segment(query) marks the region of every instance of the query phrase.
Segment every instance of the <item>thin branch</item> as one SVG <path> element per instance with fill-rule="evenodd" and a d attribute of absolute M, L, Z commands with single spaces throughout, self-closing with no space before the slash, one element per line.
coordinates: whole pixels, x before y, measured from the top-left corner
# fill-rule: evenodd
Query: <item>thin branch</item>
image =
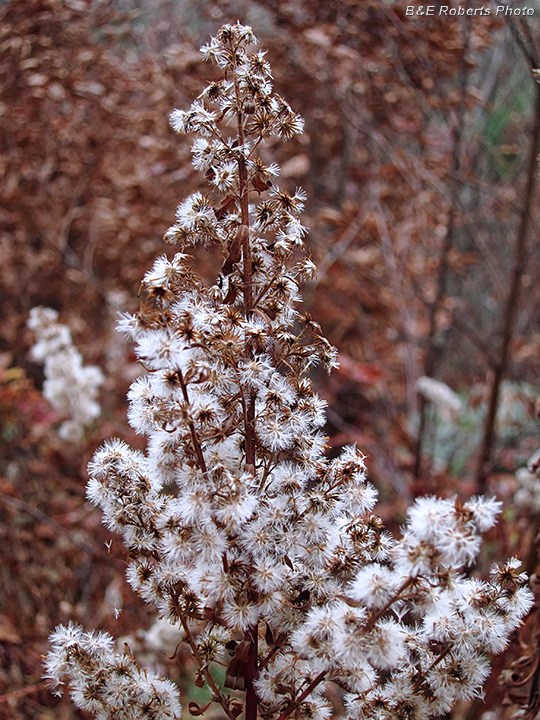
<path fill-rule="evenodd" d="M 191 433 L 193 445 L 199 466 L 204 475 L 208 478 L 208 472 L 200 441 L 194 424 L 191 418 L 188 419 L 188 424 Z M 177 371 L 184 400 L 189 407 L 190 404 L 189 395 L 182 371 L 180 369 Z"/>
<path fill-rule="evenodd" d="M 239 191 L 241 210 L 242 229 L 243 285 L 244 312 L 247 319 L 252 315 L 253 307 L 253 291 L 252 262 L 249 227 L 250 225 L 248 196 L 249 192 L 246 159 L 244 155 L 244 117 L 241 93 L 236 70 L 235 60 L 233 71 L 236 105 L 237 121 L 237 140 L 241 150 L 238 157 L 239 179 Z M 244 676 L 246 695 L 244 714 L 245 720 L 256 720 L 258 712 L 258 699 L 254 684 L 258 674 L 258 624 L 256 623 L 246 631 L 246 638 L 249 642 L 249 646 Z M 243 403 L 244 409 L 244 428 L 246 463 L 246 469 L 251 469 L 255 473 L 256 449 L 255 422 L 255 394 L 251 392 Z M 236 56 L 234 47 L 231 41 L 231 49 L 233 60 Z M 249 358 L 252 354 L 250 350 L 246 345 L 245 352 Z"/>
<path fill-rule="evenodd" d="M 387 17 L 398 30 L 402 37 L 406 40 L 410 50 L 411 50 L 423 71 L 432 80 L 434 89 L 440 101 L 447 103 L 447 94 L 440 83 L 436 73 L 433 73 L 430 59 L 424 54 L 419 54 L 419 44 L 406 25 L 396 12 L 391 8 L 384 5 L 382 7 L 384 13 Z M 431 117 L 431 112 L 426 110 L 423 101 L 421 104 L 426 117 Z M 454 120 L 454 130 L 459 124 L 460 120 L 458 118 Z M 411 80 L 408 85 L 414 89 L 414 84 Z"/>
<path fill-rule="evenodd" d="M 259 670 L 258 667 L 258 622 L 246 630 L 246 638 L 250 642 L 247 659 L 245 673 L 246 698 L 245 707 L 245 720 L 256 720 L 257 716 L 258 698 L 255 689 L 254 683 L 257 678 Z"/>
<path fill-rule="evenodd" d="M 389 480 L 398 494 L 410 503 L 411 497 L 410 492 L 399 467 L 385 451 L 375 442 L 361 433 L 360 429 L 356 426 L 343 420 L 339 414 L 329 406 L 327 409 L 327 419 L 334 425 L 337 430 L 347 435 L 347 442 L 358 442 L 360 445 L 360 434 L 362 446 L 366 449 L 370 456 L 375 458 L 384 465 L 388 473 Z"/>
<path fill-rule="evenodd" d="M 523 196 L 523 204 L 514 247 L 514 262 L 509 293 L 507 299 L 501 329 L 501 340 L 497 359 L 493 365 L 493 375 L 489 392 L 488 408 L 484 428 L 483 439 L 476 474 L 476 483 L 478 492 L 485 492 L 490 461 L 496 435 L 495 426 L 501 385 L 508 367 L 511 341 L 520 298 L 522 279 L 525 272 L 529 248 L 530 223 L 532 212 L 533 197 L 538 169 L 537 164 L 537 156 L 540 137 L 540 87 L 536 85 L 533 128 L 529 146 L 526 185 Z"/>
<path fill-rule="evenodd" d="M 322 259 L 318 264 L 317 275 L 316 279 L 307 284 L 310 291 L 315 290 L 321 281 L 326 275 L 331 266 L 343 255 L 356 238 L 361 228 L 362 222 L 360 211 L 349 224 L 339 240 L 333 245 L 330 248 Z"/>
<path fill-rule="evenodd" d="M 307 687 L 295 700 L 291 702 L 279 716 L 276 720 L 285 720 L 301 703 L 324 679 L 326 677 L 327 671 L 323 671 L 313 679 Z"/>
<path fill-rule="evenodd" d="M 418 691 L 429 673 L 432 670 L 447 656 L 451 649 L 451 645 L 448 645 L 435 659 L 430 665 L 417 679 L 414 685 L 414 690 Z"/>
<path fill-rule="evenodd" d="M 13 691 L 7 693 L 0 696 L 0 703 L 8 702 L 19 699 L 28 695 L 33 694 L 38 691 L 44 689 L 48 686 L 48 681 L 43 681 L 38 683 Z"/>
<path fill-rule="evenodd" d="M 408 577 L 396 592 L 381 609 L 371 616 L 365 626 L 364 630 L 366 633 L 370 631 L 378 620 L 383 617 L 393 604 L 398 600 L 405 589 L 415 582 L 415 578 L 411 577 Z"/>
<path fill-rule="evenodd" d="M 489 363 L 492 358 L 492 350 L 477 334 L 475 330 L 466 322 L 460 317 L 455 314 L 453 310 L 447 307 L 443 304 L 439 310 L 447 314 L 453 327 L 466 338 Z M 431 305 L 415 278 L 411 278 L 411 283 L 415 297 L 422 302 L 425 306 Z"/>
<path fill-rule="evenodd" d="M 520 208 L 514 201 L 499 196 L 494 188 L 477 178 L 469 177 L 465 175 L 460 171 L 455 171 L 453 170 L 448 173 L 448 177 L 466 187 L 474 189 L 483 194 L 488 196 L 503 209 L 509 212 L 516 214 L 520 214 Z"/>
<path fill-rule="evenodd" d="M 274 656 L 281 648 L 281 646 L 277 644 L 275 644 L 270 651 L 266 656 L 260 663 L 259 665 L 259 669 L 263 669 L 268 665 L 270 661 Z"/>
<path fill-rule="evenodd" d="M 239 193 L 242 224 L 247 231 L 243 235 L 242 241 L 243 269 L 243 283 L 244 311 L 247 319 L 252 313 L 253 307 L 252 288 L 253 284 L 252 275 L 252 263 L 249 230 L 249 219 L 248 182 L 246 162 L 243 152 L 244 144 L 244 118 L 240 88 L 236 72 L 236 62 L 233 71 L 236 103 L 237 121 L 237 140 L 241 151 L 238 158 L 239 178 Z M 245 422 L 245 436 L 246 466 L 255 469 L 255 447 L 256 443 L 254 426 L 255 399 L 253 394 L 247 399 L 247 416 Z M 231 51 L 233 59 L 235 58 L 235 49 L 231 40 Z"/>
<path fill-rule="evenodd" d="M 0 502 L 26 513 L 30 515 L 40 522 L 45 523 L 57 533 L 65 537 L 72 543 L 91 556 L 98 556 L 113 567 L 118 565 L 96 546 L 89 542 L 80 538 L 76 535 L 68 530 L 51 518 L 38 508 L 23 500 L 1 493 L 0 494 Z"/>
<path fill-rule="evenodd" d="M 213 678 L 209 670 L 207 665 L 200 656 L 195 639 L 186 618 L 177 603 L 176 609 L 193 655 L 213 694 L 213 699 L 220 703 L 229 720 L 238 720 L 230 709 L 228 702 L 222 695 Z"/>
<path fill-rule="evenodd" d="M 411 312 L 410 292 L 407 287 L 404 279 L 402 267 L 406 264 L 406 260 L 396 255 L 384 213 L 381 206 L 379 194 L 373 202 L 376 212 L 373 212 L 382 245 L 384 258 L 389 270 L 389 280 L 398 305 L 398 313 L 400 318 L 401 328 L 406 341 L 405 369 L 407 405 L 409 414 L 414 411 L 416 398 L 415 383 L 419 374 L 416 347 L 416 343 L 413 344 L 413 334 L 411 330 L 413 323 Z M 370 197 L 375 198 L 374 191 Z"/>
<path fill-rule="evenodd" d="M 505 18 L 510 31 L 515 41 L 525 58 L 531 69 L 537 69 L 539 64 L 535 54 L 532 48 L 528 46 L 526 41 L 523 37 L 517 24 L 511 16 L 505 16 Z M 526 34 L 530 35 L 528 29 Z"/>

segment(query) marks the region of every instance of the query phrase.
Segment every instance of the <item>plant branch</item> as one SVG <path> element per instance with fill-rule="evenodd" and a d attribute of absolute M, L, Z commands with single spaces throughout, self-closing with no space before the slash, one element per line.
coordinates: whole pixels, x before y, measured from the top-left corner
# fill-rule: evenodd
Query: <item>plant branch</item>
<path fill-rule="evenodd" d="M 245 672 L 246 701 L 245 706 L 245 720 L 256 720 L 257 716 L 258 698 L 255 690 L 254 683 L 258 674 L 258 622 L 246 630 L 246 638 L 250 641 Z"/>
<path fill-rule="evenodd" d="M 233 72 L 237 115 L 237 140 L 240 150 L 238 159 L 239 177 L 239 190 L 241 218 L 245 231 L 242 237 L 244 313 L 246 318 L 250 317 L 253 308 L 252 287 L 253 283 L 252 276 L 252 265 L 249 228 L 248 182 L 246 160 L 244 153 L 244 117 L 240 87 L 236 71 L 236 62 L 234 62 L 234 68 Z M 247 416 L 245 420 L 246 465 L 250 468 L 255 469 L 255 438 L 254 425 L 255 397 L 251 394 L 247 401 Z M 232 57 L 235 58 L 235 48 L 231 41 L 231 49 Z"/>
<path fill-rule="evenodd" d="M 419 676 L 414 685 L 414 689 L 415 691 L 419 690 L 423 682 L 426 678 L 429 672 L 432 670 L 447 656 L 451 649 L 451 645 L 448 645 L 435 659 L 425 671 Z"/>
<path fill-rule="evenodd" d="M 0 502 L 32 516 L 38 521 L 48 525 L 57 533 L 65 537 L 72 543 L 91 556 L 97 556 L 106 563 L 114 567 L 119 567 L 117 563 L 95 545 L 79 537 L 48 516 L 43 511 L 27 502 L 12 496 L 0 493 Z"/>
<path fill-rule="evenodd" d="M 536 85 L 533 128 L 529 144 L 526 185 L 524 192 L 522 209 L 514 246 L 514 260 L 509 291 L 503 317 L 498 357 L 492 366 L 493 374 L 489 391 L 488 409 L 484 426 L 483 439 L 476 472 L 476 486 L 479 493 L 485 492 L 488 470 L 496 435 L 495 425 L 501 386 L 509 364 L 510 346 L 520 298 L 522 279 L 525 272 L 529 248 L 530 223 L 537 170 L 537 156 L 540 137 L 540 86 Z"/>
<path fill-rule="evenodd" d="M 229 720 L 238 720 L 231 711 L 228 703 L 221 693 L 214 680 L 209 670 L 207 665 L 200 656 L 195 639 L 188 624 L 187 619 L 176 602 L 176 610 L 177 612 L 193 655 L 213 694 L 213 699 L 220 703 Z"/>
<path fill-rule="evenodd" d="M 365 626 L 364 631 L 366 633 L 370 631 L 378 620 L 384 616 L 384 615 L 399 598 L 403 591 L 412 584 L 416 579 L 412 577 L 408 577 L 396 592 L 381 609 L 371 616 Z"/>
<path fill-rule="evenodd" d="M 327 671 L 321 671 L 310 683 L 307 687 L 295 700 L 291 702 L 279 716 L 276 720 L 285 720 L 301 703 L 324 679 L 326 677 Z"/>
<path fill-rule="evenodd" d="M 239 195 L 241 208 L 242 233 L 243 283 L 244 312 L 247 319 L 251 316 L 253 309 L 253 289 L 252 266 L 250 239 L 250 228 L 248 196 L 249 192 L 247 167 L 244 146 L 245 139 L 244 132 L 244 117 L 241 93 L 236 70 L 236 60 L 233 71 L 237 118 L 237 141 L 240 149 L 238 158 L 239 180 Z M 255 690 L 254 683 L 258 673 L 258 624 L 256 623 L 246 631 L 246 638 L 249 642 L 249 646 L 244 677 L 246 693 L 246 698 L 244 712 L 245 720 L 256 720 L 258 711 L 258 698 Z M 244 427 L 246 462 L 246 467 L 254 473 L 256 456 L 255 450 L 256 444 L 254 421 L 255 415 L 255 394 L 251 391 L 247 398 L 243 400 L 244 412 Z M 246 346 L 246 356 L 250 358 L 253 352 Z M 235 58 L 234 47 L 231 42 L 232 57 Z"/>
<path fill-rule="evenodd" d="M 200 468 L 204 475 L 208 478 L 208 472 L 201 445 L 195 426 L 191 418 L 189 418 L 188 423 L 197 460 Z M 178 369 L 178 375 L 184 400 L 189 407 L 190 404 L 189 397 L 186 384 L 183 375 L 182 371 Z"/>
<path fill-rule="evenodd" d="M 16 700 L 39 691 L 47 687 L 49 682 L 43 681 L 38 683 L 27 686 L 14 691 L 9 692 L 0 696 L 0 703 L 9 702 Z"/>
<path fill-rule="evenodd" d="M 274 656 L 280 650 L 281 646 L 277 644 L 275 644 L 266 656 L 260 663 L 259 665 L 259 669 L 262 669 L 266 667 Z"/>

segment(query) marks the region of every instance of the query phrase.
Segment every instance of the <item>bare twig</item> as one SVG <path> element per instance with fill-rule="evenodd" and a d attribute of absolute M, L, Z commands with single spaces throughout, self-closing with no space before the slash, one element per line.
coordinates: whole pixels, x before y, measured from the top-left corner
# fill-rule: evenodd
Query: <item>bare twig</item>
<path fill-rule="evenodd" d="M 390 284 L 397 300 L 399 316 L 402 330 L 406 340 L 406 359 L 405 363 L 406 383 L 407 405 L 409 413 L 412 413 L 415 407 L 415 383 L 418 376 L 418 367 L 416 347 L 412 333 L 413 319 L 411 312 L 410 291 L 405 282 L 403 271 L 404 262 L 397 254 L 394 249 L 386 219 L 380 203 L 380 197 L 372 193 L 372 202 L 375 207 L 374 215 L 383 249 L 383 256 L 388 267 Z"/>
<path fill-rule="evenodd" d="M 519 304 L 522 280 L 526 267 L 526 262 L 529 251 L 529 242 L 533 195 L 536 183 L 538 146 L 540 138 L 540 87 L 536 84 L 533 127 L 529 145 L 526 183 L 523 195 L 523 204 L 514 246 L 514 259 L 509 293 L 506 301 L 501 330 L 501 337 L 498 355 L 492 367 L 493 373 L 489 390 L 489 398 L 481 449 L 479 456 L 476 474 L 476 484 L 479 492 L 485 492 L 489 465 L 496 434 L 495 425 L 501 385 L 509 363 L 510 345 Z M 530 54 L 526 52 L 526 57 L 530 60 Z"/>
<path fill-rule="evenodd" d="M 423 682 L 427 677 L 430 671 L 432 670 L 447 656 L 451 649 L 451 645 L 448 645 L 434 660 L 430 665 L 418 678 L 415 683 L 414 688 L 415 692 L 419 690 Z"/>
<path fill-rule="evenodd" d="M 361 213 L 358 213 L 349 224 L 338 241 L 330 248 L 322 259 L 318 264 L 317 278 L 308 284 L 308 290 L 315 290 L 320 282 L 326 275 L 331 266 L 339 259 L 340 259 L 357 237 L 362 225 L 362 220 Z"/>
<path fill-rule="evenodd" d="M 188 423 L 190 430 L 193 445 L 199 466 L 203 474 L 208 478 L 208 473 L 206 464 L 202 449 L 202 446 L 197 433 L 193 420 L 189 418 Z M 180 383 L 182 394 L 187 406 L 190 405 L 189 395 L 182 371 L 179 368 L 177 372 Z"/>
<path fill-rule="evenodd" d="M 47 681 L 42 681 L 42 682 L 27 686 L 14 691 L 9 692 L 0 696 L 0 703 L 10 702 L 35 693 L 47 687 Z"/>
<path fill-rule="evenodd" d="M 407 485 L 399 467 L 392 459 L 380 446 L 380 444 L 372 441 L 367 437 L 363 435 L 361 436 L 362 445 L 371 456 L 376 458 L 386 467 L 389 479 L 398 494 L 410 503 L 411 497 Z M 356 437 L 360 431 L 358 427 L 344 421 L 336 411 L 329 407 L 327 411 L 328 420 L 341 432 L 346 433 L 348 437 L 347 442 L 357 442 Z"/>
<path fill-rule="evenodd" d="M 90 555 L 95 556 L 99 556 L 112 566 L 116 566 L 112 559 L 98 548 L 98 547 L 87 541 L 82 539 L 75 534 L 69 531 L 38 508 L 23 500 L 1 493 L 0 494 L 0 502 L 26 513 L 30 515 L 40 522 L 47 524 L 50 527 L 58 534 L 67 538 L 71 543 Z"/>
<path fill-rule="evenodd" d="M 466 338 L 489 363 L 492 356 L 491 348 L 483 341 L 469 324 L 461 318 L 455 314 L 453 310 L 442 305 L 440 311 L 447 314 L 454 328 Z M 411 278 L 411 283 L 415 297 L 425 305 L 431 305 L 415 278 Z"/>

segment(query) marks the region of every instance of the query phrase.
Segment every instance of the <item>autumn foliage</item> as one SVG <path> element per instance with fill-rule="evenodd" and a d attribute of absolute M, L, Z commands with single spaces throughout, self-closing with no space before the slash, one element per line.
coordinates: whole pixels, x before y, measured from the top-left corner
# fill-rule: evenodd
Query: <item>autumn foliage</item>
<path fill-rule="evenodd" d="M 537 449 L 539 256 L 534 234 L 538 193 L 529 168 L 539 149 L 534 138 L 538 91 L 530 70 L 537 66 L 535 26 L 495 19 L 407 18 L 400 4 L 381 0 L 306 3 L 278 1 L 134 3 L 46 0 L 11 0 L 0 7 L 0 145 L 1 149 L 0 270 L 0 406 L 3 420 L 0 449 L 0 541 L 4 550 L 0 578 L 0 713 L 16 719 L 84 716 L 50 696 L 41 679 L 47 635 L 56 624 L 71 619 L 126 635 L 150 622 L 138 598 L 118 579 L 123 553 L 84 498 L 87 462 L 95 448 L 111 434 L 138 443 L 124 423 L 126 388 L 139 371 L 129 346 L 121 344 L 114 331 L 118 311 L 146 312 L 148 297 L 136 299 L 143 274 L 163 249 L 162 240 L 177 202 L 203 185 L 190 164 L 189 144 L 173 135 L 166 120 L 173 107 L 185 107 L 215 75 L 199 61 L 198 47 L 224 22 L 249 22 L 271 56 L 276 88 L 305 119 L 305 134 L 267 150 L 282 167 L 280 185 L 305 188 L 309 197 L 302 222 L 310 227 L 309 249 L 320 271 L 304 288 L 304 305 L 340 352 L 340 366 L 327 380 L 314 371 L 312 379 L 329 405 L 326 428 L 332 454 L 354 442 L 367 453 L 368 474 L 380 491 L 384 519 L 397 530 L 412 496 L 428 493 L 466 498 L 475 493 L 488 394 L 501 359 L 510 282 L 516 271 L 516 246 L 521 236 L 523 253 L 493 437 L 481 484 L 505 503 L 501 529 L 488 532 L 488 557 L 524 556 L 531 574 L 536 570 L 536 516 L 514 507 L 515 473 Z M 67 445 L 57 437 L 62 420 L 42 397 L 43 371 L 28 355 L 34 339 L 27 326 L 30 310 L 39 305 L 57 310 L 87 363 L 100 366 L 107 379 L 100 396 L 102 414 L 78 445 Z M 507 666 L 534 668 L 537 630 L 534 614 L 521 634 L 522 652 L 500 661 L 490 682 L 485 706 L 459 708 L 452 717 L 478 717 L 486 709 L 498 713 L 503 696 L 526 707 L 532 696 L 511 686 L 520 682 Z M 447 384 L 460 396 L 463 410 L 448 418 L 417 392 L 416 381 L 425 374 Z M 180 685 L 189 686 L 194 668 L 182 662 L 183 646 L 158 659 Z M 198 252 L 203 277 L 212 277 L 226 258 Z M 496 680 L 506 662 L 503 686 Z M 422 443 L 417 442 L 423 413 Z"/>

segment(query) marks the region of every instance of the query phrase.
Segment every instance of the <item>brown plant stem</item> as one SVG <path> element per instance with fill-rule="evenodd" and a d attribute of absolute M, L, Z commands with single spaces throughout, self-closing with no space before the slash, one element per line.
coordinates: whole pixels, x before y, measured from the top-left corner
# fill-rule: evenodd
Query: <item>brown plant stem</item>
<path fill-rule="evenodd" d="M 305 690 L 293 701 L 291 702 L 279 716 L 276 720 L 285 720 L 301 703 L 324 679 L 326 677 L 327 671 L 321 671 L 309 684 Z"/>
<path fill-rule="evenodd" d="M 248 228 L 248 232 L 244 234 L 242 250 L 243 258 L 243 272 L 244 280 L 243 285 L 244 309 L 246 317 L 250 315 L 253 307 L 252 294 L 252 278 L 251 255 L 249 236 L 248 177 L 246 163 L 243 153 L 244 145 L 244 116 L 240 89 L 236 72 L 234 72 L 234 77 L 235 95 L 237 107 L 237 139 L 238 145 L 241 149 L 238 157 L 239 177 L 239 195 L 242 224 Z M 235 57 L 235 49 L 231 42 L 231 54 Z"/>
<path fill-rule="evenodd" d="M 199 466 L 204 475 L 208 477 L 207 468 L 202 449 L 194 423 L 190 418 L 188 421 L 188 425 L 190 429 L 193 445 Z M 182 371 L 178 368 L 178 376 L 184 400 L 189 407 L 190 402 L 187 388 Z"/>
<path fill-rule="evenodd" d="M 523 196 L 523 203 L 514 246 L 514 259 L 509 293 L 506 301 L 501 330 L 501 339 L 498 352 L 498 356 L 492 366 L 492 376 L 489 391 L 488 409 L 484 426 L 483 439 L 476 472 L 476 486 L 479 493 L 486 491 L 488 471 L 496 434 L 495 425 L 501 386 L 509 364 L 510 348 L 516 316 L 518 311 L 522 280 L 525 271 L 529 248 L 530 225 L 533 195 L 536 183 L 538 146 L 540 138 L 540 87 L 536 84 L 534 112 L 534 123 L 529 145 L 526 184 Z"/>
<path fill-rule="evenodd" d="M 237 107 L 237 141 L 241 151 L 238 158 L 239 176 L 239 193 L 242 224 L 248 229 L 243 235 L 242 251 L 243 261 L 243 284 L 244 312 L 246 317 L 250 317 L 253 309 L 252 286 L 252 263 L 249 232 L 248 179 L 246 163 L 243 153 L 244 139 L 244 116 L 240 89 L 236 72 L 234 72 L 235 95 Z M 255 404 L 254 396 L 249 396 L 247 403 L 247 416 L 245 422 L 245 439 L 246 465 L 254 471 L 255 463 L 255 443 L 254 426 Z M 231 41 L 231 52 L 234 59 L 236 50 Z"/>
<path fill-rule="evenodd" d="M 256 623 L 246 631 L 246 636 L 250 641 L 245 673 L 246 700 L 245 705 L 245 720 L 256 720 L 257 716 L 258 699 L 256 693 L 254 685 L 258 672 L 258 624 Z"/>
<path fill-rule="evenodd" d="M 419 677 L 416 681 L 414 685 L 414 690 L 417 691 L 419 690 L 423 682 L 426 678 L 429 672 L 437 666 L 449 653 L 452 647 L 449 645 L 440 653 L 425 671 Z"/>
<path fill-rule="evenodd" d="M 246 318 L 250 318 L 253 308 L 252 281 L 252 262 L 249 230 L 248 177 L 246 161 L 244 154 L 244 117 L 241 94 L 237 76 L 235 67 L 233 72 L 234 78 L 237 118 L 237 140 L 240 150 L 238 159 L 239 177 L 239 192 L 241 216 L 241 221 L 246 230 L 242 235 L 243 285 L 244 311 Z M 246 631 L 246 639 L 250 642 L 244 677 L 246 692 L 244 715 L 245 720 L 256 720 L 258 712 L 258 699 L 254 684 L 258 674 L 258 624 L 256 623 Z M 255 450 L 256 445 L 255 430 L 255 395 L 250 392 L 245 403 L 245 419 L 244 423 L 246 466 L 254 475 L 256 455 Z M 231 42 L 231 52 L 234 59 L 236 50 Z M 251 351 L 246 347 L 246 354 L 251 357 Z"/>
<path fill-rule="evenodd" d="M 213 699 L 220 703 L 229 720 L 238 720 L 231 711 L 228 703 L 221 693 L 214 680 L 206 664 L 200 656 L 195 639 L 190 628 L 186 617 L 177 604 L 176 609 L 193 655 L 213 694 Z"/>
<path fill-rule="evenodd" d="M 47 687 L 49 682 L 43 681 L 38 683 L 27 686 L 7 693 L 0 696 L 0 703 L 9 702 L 20 699 L 24 697 L 35 693 Z"/>
<path fill-rule="evenodd" d="M 275 644 L 270 651 L 262 661 L 260 662 L 259 667 L 261 669 L 265 668 L 269 663 L 274 656 L 281 648 L 281 646 L 277 644 Z"/>
<path fill-rule="evenodd" d="M 99 547 L 90 542 L 79 537 L 48 516 L 46 513 L 27 502 L 18 498 L 4 493 L 0 493 L 0 502 L 17 510 L 28 514 L 33 517 L 39 522 L 46 524 L 50 527 L 58 534 L 66 538 L 73 544 L 91 556 L 99 557 L 104 563 L 120 569 L 121 565 L 107 554 Z"/>
<path fill-rule="evenodd" d="M 365 626 L 364 631 L 369 632 L 375 624 L 389 609 L 400 597 L 403 591 L 412 584 L 416 579 L 412 577 L 408 577 L 402 584 L 396 592 L 381 609 L 371 616 Z"/>

